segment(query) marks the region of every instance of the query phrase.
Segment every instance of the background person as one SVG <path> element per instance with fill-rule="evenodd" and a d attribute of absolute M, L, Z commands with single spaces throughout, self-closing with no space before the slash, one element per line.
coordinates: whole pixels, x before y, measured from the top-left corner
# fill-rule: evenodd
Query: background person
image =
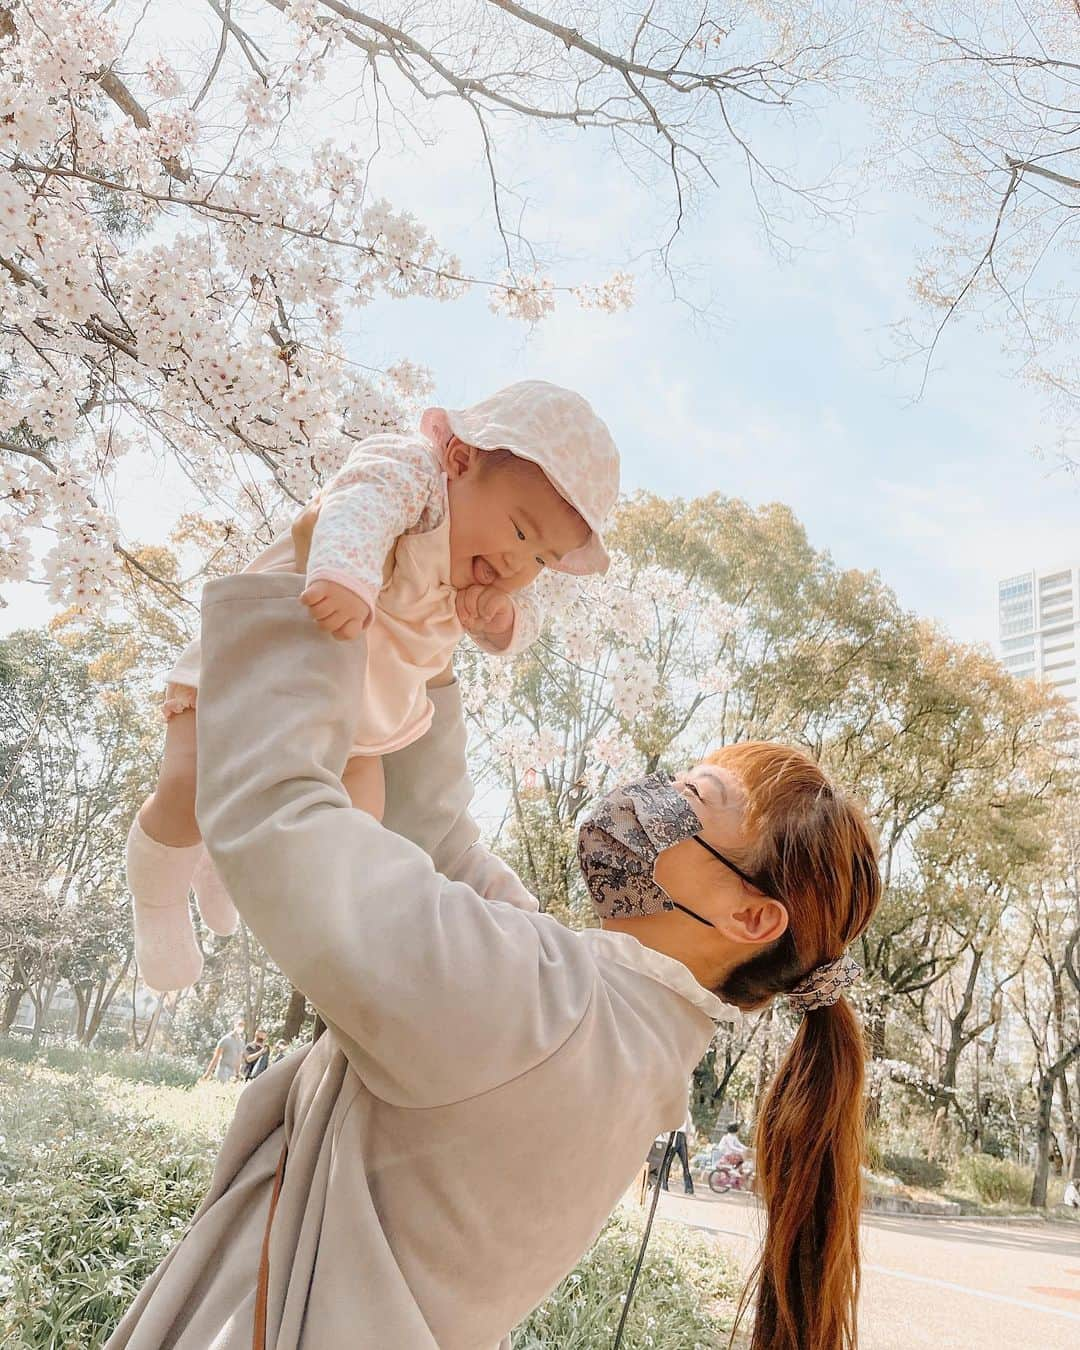
<path fill-rule="evenodd" d="M 215 1076 L 219 1082 L 233 1082 L 239 1075 L 242 1067 L 245 1045 L 246 1024 L 242 1019 L 238 1019 L 231 1030 L 221 1037 L 215 1048 L 211 1059 L 203 1075 L 203 1082 Z"/>
<path fill-rule="evenodd" d="M 669 1175 L 676 1155 L 682 1164 L 684 1191 L 686 1195 L 694 1195 L 694 1189 L 689 1160 L 688 1139 L 693 1133 L 692 1116 L 688 1102 L 682 1127 L 675 1133 L 674 1150 L 667 1158 L 667 1164 L 663 1169 L 660 1183 L 664 1190 L 668 1190 Z"/>
<path fill-rule="evenodd" d="M 243 1078 L 248 1081 L 256 1077 L 269 1065 L 269 1047 L 265 1030 L 260 1029 L 255 1032 L 254 1040 L 245 1046 L 241 1073 Z"/>
<path fill-rule="evenodd" d="M 726 1127 L 725 1131 L 717 1145 L 717 1154 L 720 1160 L 737 1164 L 743 1162 L 753 1151 L 743 1144 L 739 1136 L 740 1126 L 738 1122 L 731 1122 Z"/>

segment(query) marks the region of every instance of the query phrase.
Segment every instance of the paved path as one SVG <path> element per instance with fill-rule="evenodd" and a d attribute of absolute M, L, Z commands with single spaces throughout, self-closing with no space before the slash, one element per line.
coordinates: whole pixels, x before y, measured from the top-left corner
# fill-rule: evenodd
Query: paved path
<path fill-rule="evenodd" d="M 1080 1345 L 1080 1229 L 1068 1223 L 982 1223 L 959 1220 L 920 1220 L 878 1215 L 863 1220 L 864 1279 L 860 1313 L 860 1350 L 1076 1350 Z M 663 1195 L 658 1215 L 717 1232 L 748 1270 L 761 1229 L 761 1212 L 753 1201 L 740 1196 L 686 1198 L 671 1192 Z"/>

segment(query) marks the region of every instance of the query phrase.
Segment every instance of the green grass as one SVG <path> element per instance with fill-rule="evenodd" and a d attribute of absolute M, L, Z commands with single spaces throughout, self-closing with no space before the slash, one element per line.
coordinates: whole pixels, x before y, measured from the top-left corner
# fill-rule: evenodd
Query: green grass
<path fill-rule="evenodd" d="M 46 1056 L 21 1059 L 0 1053 L 0 1346 L 5 1350 L 98 1350 L 146 1278 L 177 1239 L 206 1190 L 216 1153 L 241 1089 L 211 1082 L 190 1087 L 132 1081 L 130 1057 L 86 1055 L 79 1072 L 67 1052 L 57 1064 Z M 717 1350 L 726 1346 L 738 1281 L 732 1264 L 710 1237 L 661 1222 L 655 1231 L 624 1341 L 625 1350 Z M 609 1350 L 640 1238 L 640 1212 L 633 1210 L 617 1214 L 574 1272 L 514 1334 L 514 1350 Z M 115 1072 L 100 1072 L 103 1057 Z"/>
<path fill-rule="evenodd" d="M 728 1345 L 739 1286 L 736 1267 L 714 1239 L 672 1223 L 655 1227 L 622 1344 L 628 1350 L 720 1350 Z M 513 1334 L 513 1350 L 610 1350 L 641 1239 L 641 1216 L 620 1211 L 609 1223 L 596 1244 L 563 1283 Z"/>
<path fill-rule="evenodd" d="M 185 1130 L 163 1122 L 171 1106 L 167 1097 L 158 1109 L 128 1094 L 133 1086 L 123 1080 L 0 1061 L 0 1344 L 9 1350 L 96 1350 L 130 1301 L 181 1231 L 205 1191 L 219 1143 L 222 1104 L 208 1096 L 201 1104 L 193 1093 Z M 176 1089 L 143 1089 L 148 1097 Z"/>
<path fill-rule="evenodd" d="M 201 1066 L 194 1060 L 175 1055 L 161 1054 L 145 1055 L 132 1052 L 87 1050 L 77 1046 L 49 1045 L 35 1049 L 29 1042 L 0 1036 L 0 1061 L 44 1065 L 62 1073 L 74 1074 L 90 1072 L 140 1083 L 169 1085 L 182 1087 L 195 1085 L 201 1074 Z"/>

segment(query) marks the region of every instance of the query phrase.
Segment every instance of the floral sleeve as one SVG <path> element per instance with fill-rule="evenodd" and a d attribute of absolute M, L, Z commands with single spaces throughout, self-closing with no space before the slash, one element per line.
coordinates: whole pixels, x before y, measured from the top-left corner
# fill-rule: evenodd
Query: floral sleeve
<path fill-rule="evenodd" d="M 365 437 L 324 491 L 311 546 L 307 576 L 308 584 L 318 580 L 334 581 L 350 589 L 366 601 L 373 612 L 382 585 L 385 561 L 399 536 L 419 523 L 427 510 L 441 477 L 432 448 L 422 439 L 393 434 Z"/>

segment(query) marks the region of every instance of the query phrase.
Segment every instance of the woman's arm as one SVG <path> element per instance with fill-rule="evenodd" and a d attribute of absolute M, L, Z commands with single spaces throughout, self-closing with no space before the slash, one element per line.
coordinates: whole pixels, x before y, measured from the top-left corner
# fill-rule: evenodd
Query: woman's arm
<path fill-rule="evenodd" d="M 202 684 L 200 689 L 198 811 L 204 839 L 240 912 L 286 976 L 312 1000 L 372 1090 L 386 1099 L 417 1106 L 440 1104 L 483 1092 L 548 1058 L 579 1025 L 595 989 L 595 969 L 582 943 L 549 917 L 487 903 L 470 888 L 442 877 L 416 846 L 352 807 L 339 781 L 360 711 L 365 661 L 364 641 L 338 644 L 311 625 L 298 599 L 303 582 L 290 574 L 249 574 L 211 582 L 204 591 Z M 468 801 L 469 786 L 455 774 L 444 819 L 459 820 Z M 431 785 L 444 770 L 432 744 L 427 769 Z"/>

